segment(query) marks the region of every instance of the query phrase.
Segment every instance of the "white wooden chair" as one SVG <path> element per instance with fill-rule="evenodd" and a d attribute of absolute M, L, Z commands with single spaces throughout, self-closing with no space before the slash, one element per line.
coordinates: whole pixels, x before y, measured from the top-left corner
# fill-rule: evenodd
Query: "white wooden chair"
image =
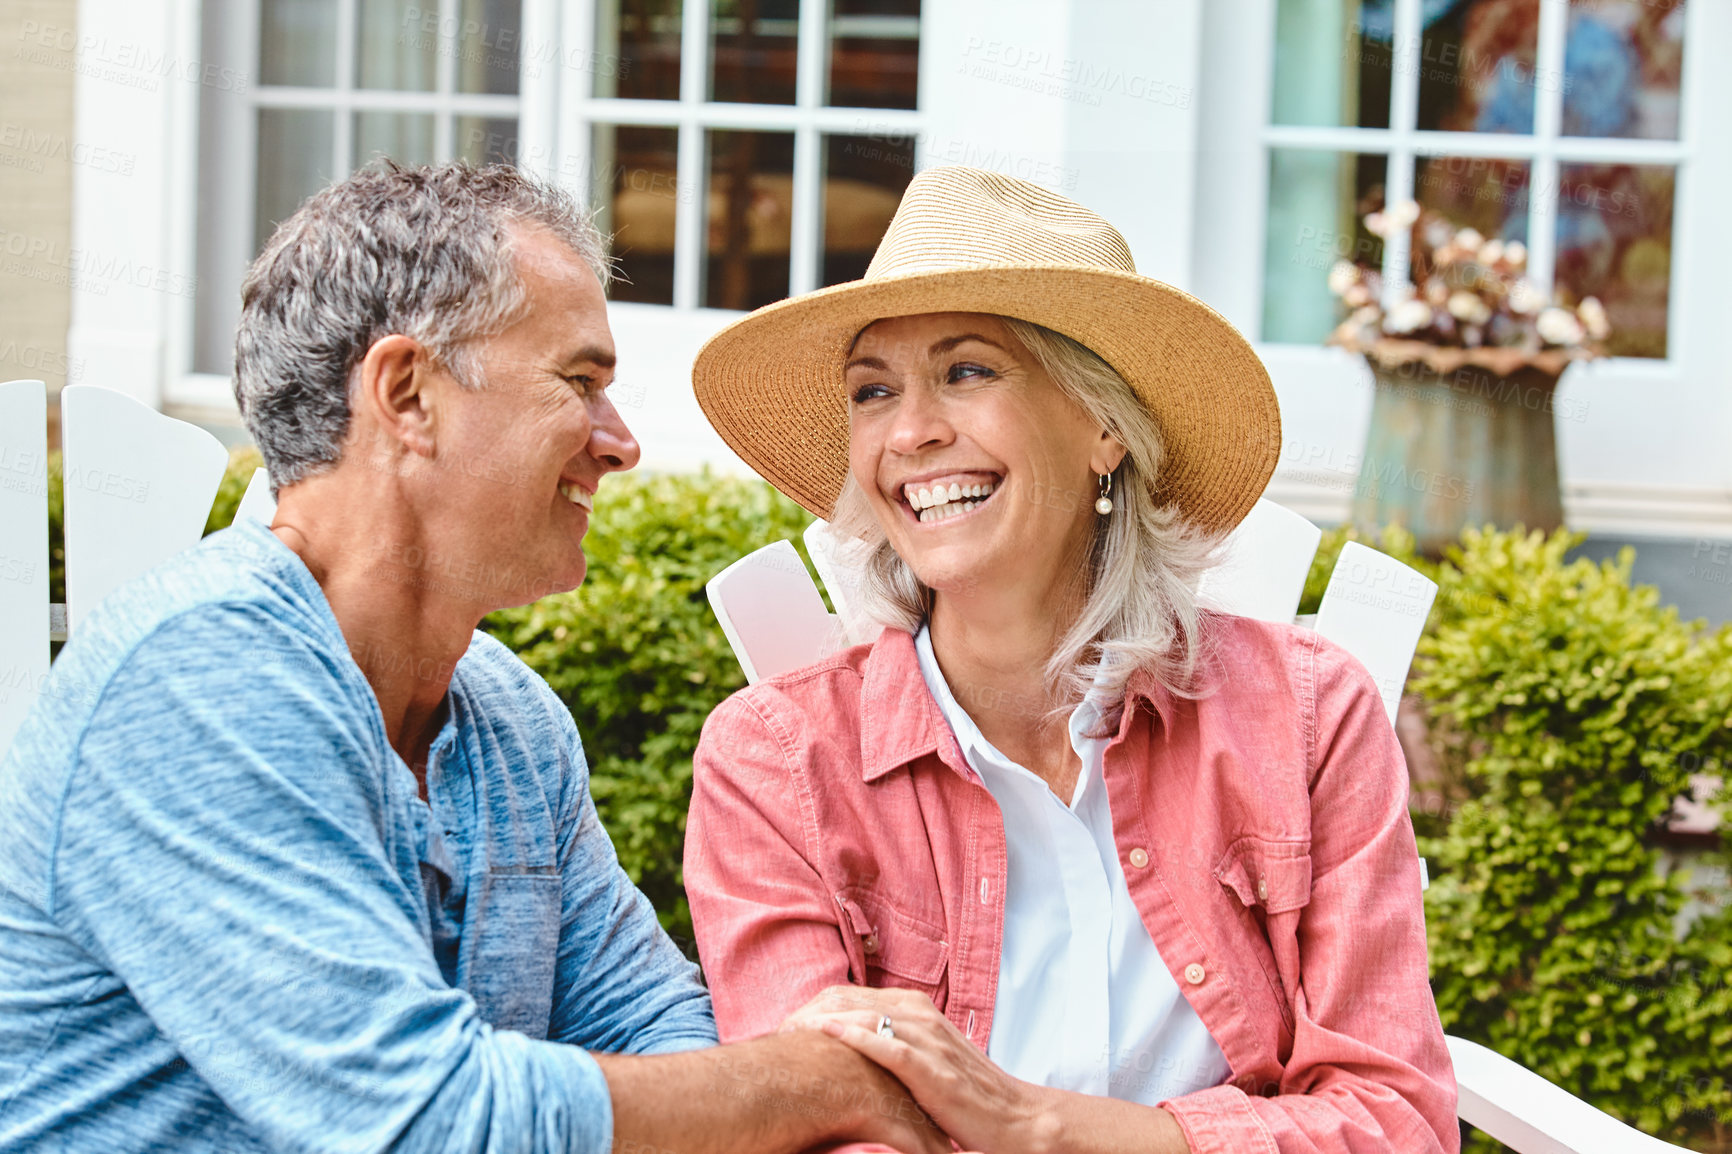
<path fill-rule="evenodd" d="M 60 393 L 64 488 L 66 604 L 51 604 L 49 587 L 46 389 L 42 381 L 21 380 L 0 384 L 0 754 L 5 751 L 48 677 L 51 641 L 64 640 L 97 602 L 115 587 L 198 542 L 226 467 L 229 454 L 215 437 L 198 427 L 170 418 L 118 392 L 94 386 L 70 385 Z M 241 509 L 269 521 L 273 507 L 261 468 L 253 478 Z"/>
<path fill-rule="evenodd" d="M 829 613 L 793 547 L 784 540 L 737 560 L 708 583 L 709 600 L 751 683 L 813 662 L 843 646 L 872 640 L 877 630 L 859 614 L 859 548 L 819 521 L 807 529 L 805 542 L 837 612 Z M 1636 1154 L 1683 1149 L 1638 1132 L 1493 1050 L 1461 1038 L 1447 1037 L 1458 1085 L 1458 1116 L 1521 1154 Z M 1392 724 L 1413 655 L 1437 591 L 1435 584 L 1412 568 L 1356 542 L 1343 547 L 1314 621 L 1300 620 L 1351 652 L 1372 673 Z M 1293 622 L 1321 533 L 1316 525 L 1264 499 L 1226 541 L 1219 564 L 1207 574 L 1198 593 L 1205 606 L 1263 620 Z"/>

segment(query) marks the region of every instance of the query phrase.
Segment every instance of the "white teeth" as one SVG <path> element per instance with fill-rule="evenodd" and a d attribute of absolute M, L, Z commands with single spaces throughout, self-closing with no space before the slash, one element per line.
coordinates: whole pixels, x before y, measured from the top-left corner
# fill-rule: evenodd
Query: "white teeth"
<path fill-rule="evenodd" d="M 569 502 L 587 511 L 593 511 L 593 500 L 590 494 L 574 483 L 570 482 L 561 482 L 558 487 L 561 494 L 566 497 Z"/>
<path fill-rule="evenodd" d="M 926 488 L 905 487 L 904 496 L 923 524 L 946 519 L 966 511 L 970 506 L 960 502 L 984 500 L 996 490 L 996 481 L 967 485 L 954 483 Z"/>

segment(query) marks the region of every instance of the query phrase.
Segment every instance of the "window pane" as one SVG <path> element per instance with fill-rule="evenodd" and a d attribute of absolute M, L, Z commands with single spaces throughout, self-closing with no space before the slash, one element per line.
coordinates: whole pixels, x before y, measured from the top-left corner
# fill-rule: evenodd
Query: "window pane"
<path fill-rule="evenodd" d="M 792 133 L 711 130 L 706 133 L 708 164 L 707 243 L 701 298 L 707 307 L 745 310 L 783 299 L 789 294 L 793 143 Z"/>
<path fill-rule="evenodd" d="M 1385 4 L 1347 0 L 1279 0 L 1271 122 L 1284 125 L 1388 127 L 1393 26 Z"/>
<path fill-rule="evenodd" d="M 674 246 L 678 198 L 677 173 L 678 132 L 675 128 L 596 125 L 593 136 L 591 202 L 597 209 L 596 225 L 606 235 L 611 234 L 617 275 L 608 292 L 612 300 L 672 305 L 674 289 Z"/>
<path fill-rule="evenodd" d="M 913 137 L 825 136 L 824 227 L 821 284 L 825 286 L 862 278 L 912 176 L 914 163 L 914 141 Z"/>
<path fill-rule="evenodd" d="M 462 0 L 457 39 L 457 88 L 458 92 L 515 95 L 519 90 L 519 59 L 522 48 L 522 27 L 521 0 Z"/>
<path fill-rule="evenodd" d="M 680 86 L 681 0 L 599 0 L 596 6 L 597 17 L 594 95 L 605 98 L 677 100 Z"/>
<path fill-rule="evenodd" d="M 798 0 L 712 0 L 710 99 L 715 101 L 792 105 L 795 101 Z"/>
<path fill-rule="evenodd" d="M 1564 135 L 1677 140 L 1679 136 L 1680 84 L 1683 56 L 1685 9 L 1683 0 L 1572 0 L 1565 58 L 1566 75 L 1563 126 Z"/>
<path fill-rule="evenodd" d="M 826 103 L 833 106 L 914 109 L 917 105 L 920 0 L 831 0 L 829 87 Z"/>
<path fill-rule="evenodd" d="M 1452 6 L 1427 1 L 1419 58 L 1415 63 L 1419 81 L 1417 125 L 1422 130 L 1467 131 L 1524 134 L 1533 132 L 1536 87 L 1547 82 L 1536 74 L 1540 0 L 1476 0 Z M 1553 90 L 1562 82 L 1555 75 L 1551 80 Z"/>
<path fill-rule="evenodd" d="M 356 83 L 359 88 L 406 91 L 433 91 L 436 83 L 436 63 L 439 41 L 436 5 L 407 3 L 403 0 L 358 0 L 356 11 L 357 33 Z"/>
<path fill-rule="evenodd" d="M 334 85 L 336 52 L 336 0 L 262 0 L 260 12 L 260 76 L 263 84 L 328 87 Z"/>
<path fill-rule="evenodd" d="M 277 223 L 290 216 L 303 200 L 333 180 L 334 114 L 326 110 L 268 109 L 258 110 L 256 185 L 253 252 L 261 250 Z"/>
<path fill-rule="evenodd" d="M 357 168 L 385 156 L 404 164 L 432 164 L 434 151 L 434 117 L 430 114 L 361 111 L 355 115 L 355 158 Z"/>
<path fill-rule="evenodd" d="M 1261 334 L 1263 341 L 1320 344 L 1342 318 L 1341 307 L 1327 286 L 1328 271 L 1337 260 L 1377 265 L 1382 261 L 1382 241 L 1363 228 L 1363 215 L 1382 206 L 1387 166 L 1386 156 L 1319 151 L 1272 149 Z"/>
<path fill-rule="evenodd" d="M 510 117 L 486 117 L 470 115 L 455 117 L 455 146 L 457 157 L 474 165 L 499 164 L 515 165 L 517 156 L 517 120 Z"/>
<path fill-rule="evenodd" d="M 1662 358 L 1667 355 L 1667 317 L 1672 251 L 1673 213 L 1676 171 L 1668 166 L 1594 165 L 1561 165 L 1554 284 L 1571 305 L 1588 296 L 1596 296 L 1606 308 L 1610 329 L 1606 350 L 1616 355 Z"/>
<path fill-rule="evenodd" d="M 1471 227 L 1487 239 L 1526 240 L 1531 166 L 1528 160 L 1451 156 L 1418 158 L 1415 170 L 1415 198 L 1422 208 L 1437 211 L 1459 229 Z"/>

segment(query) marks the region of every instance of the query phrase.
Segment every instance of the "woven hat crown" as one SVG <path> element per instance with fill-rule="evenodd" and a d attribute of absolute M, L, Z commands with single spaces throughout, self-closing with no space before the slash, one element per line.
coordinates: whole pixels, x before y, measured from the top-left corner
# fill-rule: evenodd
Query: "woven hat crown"
<path fill-rule="evenodd" d="M 1130 250 L 1120 233 L 1101 216 L 1040 186 L 984 170 L 954 166 L 932 169 L 913 177 L 864 277 L 867 282 L 921 274 L 982 267 L 1045 265 L 1136 273 Z"/>

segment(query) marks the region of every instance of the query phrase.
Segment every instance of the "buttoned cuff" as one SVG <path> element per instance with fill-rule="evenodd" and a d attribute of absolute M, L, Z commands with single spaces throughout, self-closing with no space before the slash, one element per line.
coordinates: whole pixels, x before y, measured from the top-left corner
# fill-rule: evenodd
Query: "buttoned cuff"
<path fill-rule="evenodd" d="M 1225 1084 L 1157 1103 L 1177 1119 L 1193 1154 L 1242 1154 L 1251 1150 L 1263 1154 L 1280 1154 L 1273 1135 L 1257 1111 L 1250 1096 L 1236 1086 Z"/>

